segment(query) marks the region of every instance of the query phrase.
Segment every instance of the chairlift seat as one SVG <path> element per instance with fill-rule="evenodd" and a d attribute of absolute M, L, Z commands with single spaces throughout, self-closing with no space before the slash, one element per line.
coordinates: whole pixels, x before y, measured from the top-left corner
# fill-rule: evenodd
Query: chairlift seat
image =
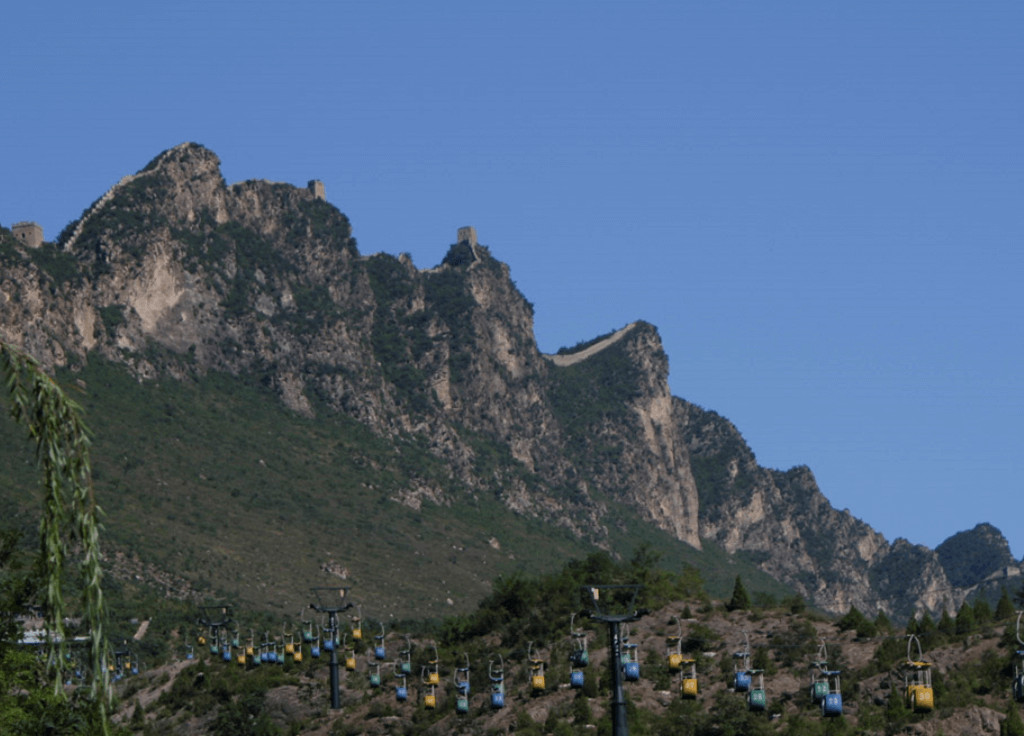
<path fill-rule="evenodd" d="M 822 715 L 826 717 L 836 717 L 842 715 L 843 711 L 842 697 L 841 693 L 827 693 L 822 702 Z"/>
<path fill-rule="evenodd" d="M 766 708 L 767 702 L 765 690 L 755 689 L 750 691 L 748 698 L 748 710 L 756 712 L 763 712 Z"/>
<path fill-rule="evenodd" d="M 811 695 L 812 699 L 815 704 L 821 703 L 829 692 L 829 686 L 827 681 L 819 680 L 813 683 L 811 690 Z"/>
<path fill-rule="evenodd" d="M 931 711 L 934 707 L 934 693 L 932 688 L 921 685 L 911 685 L 907 691 L 907 696 L 908 704 L 914 712 L 921 713 Z"/>
<path fill-rule="evenodd" d="M 683 698 L 688 699 L 696 699 L 698 694 L 698 682 L 696 678 L 683 678 L 681 692 Z"/>

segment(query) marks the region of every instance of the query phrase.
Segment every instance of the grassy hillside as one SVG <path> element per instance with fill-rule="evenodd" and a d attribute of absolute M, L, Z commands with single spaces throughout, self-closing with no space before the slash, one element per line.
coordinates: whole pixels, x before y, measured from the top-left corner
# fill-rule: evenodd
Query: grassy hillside
<path fill-rule="evenodd" d="M 94 435 L 93 469 L 96 497 L 106 513 L 103 543 L 115 575 L 128 587 L 158 582 L 154 568 L 186 580 L 198 594 L 228 599 L 245 608 L 292 614 L 307 604 L 311 585 L 349 584 L 368 610 L 380 618 L 434 617 L 471 610 L 490 589 L 490 581 L 501 574 L 547 572 L 595 548 L 557 528 L 512 513 L 490 493 L 474 493 L 449 478 L 446 468 L 413 437 L 387 443 L 353 420 L 323 410 L 314 421 L 290 412 L 258 382 L 215 373 L 196 381 L 161 380 L 139 383 L 116 366 L 91 358 L 88 366 L 59 378 L 84 409 Z M 701 569 L 712 594 L 727 596 L 737 573 L 743 575 L 749 590 L 782 597 L 789 592 L 740 558 L 731 558 L 709 543 L 703 554 L 673 540 L 623 508 L 610 535 L 611 554 L 627 559 L 641 543 L 653 546 L 671 570 L 689 564 Z M 6 417 L 1 421 L 0 508 L 8 522 L 33 534 L 37 494 L 33 459 L 16 426 Z M 426 503 L 417 510 L 390 499 L 423 478 L 454 492 L 451 506 Z M 349 572 L 345 581 L 321 570 L 324 565 Z M 131 564 L 114 564 L 114 552 L 121 552 Z M 474 444 L 485 451 L 486 440 L 475 438 Z"/>

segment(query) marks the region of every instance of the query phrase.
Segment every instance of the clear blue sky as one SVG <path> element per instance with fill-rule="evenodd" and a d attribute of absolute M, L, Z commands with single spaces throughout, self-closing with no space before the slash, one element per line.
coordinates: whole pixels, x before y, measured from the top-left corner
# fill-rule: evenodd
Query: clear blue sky
<path fill-rule="evenodd" d="M 303 185 L 312 177 L 324 180 L 329 200 L 351 218 L 362 253 L 408 251 L 421 269 L 439 263 L 459 226 L 472 224 L 535 306 L 540 349 L 550 352 L 643 318 L 659 327 L 670 360 L 672 393 L 733 419 L 764 466 L 810 465 L 827 497 L 885 534 L 934 547 L 949 535 L 988 520 L 1007 534 L 1016 557 L 1024 556 L 1024 380 L 1021 320 L 1024 315 L 1024 2 L 1002 2 L 580 2 L 291 2 L 57 3 L 40 0 L 7 7 L 0 51 L 0 223 L 36 219 L 50 239 L 113 183 L 180 141 L 198 141 L 218 153 L 228 182 L 260 177 Z"/>

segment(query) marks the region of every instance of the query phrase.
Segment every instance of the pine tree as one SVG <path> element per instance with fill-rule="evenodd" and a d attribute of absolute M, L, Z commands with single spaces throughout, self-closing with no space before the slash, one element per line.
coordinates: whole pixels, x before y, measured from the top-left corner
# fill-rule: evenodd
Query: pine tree
<path fill-rule="evenodd" d="M 1000 732 L 1001 736 L 1024 736 L 1024 722 L 1022 720 L 1017 707 L 1015 703 L 1011 701 L 1008 706 L 1007 711 L 1007 717 L 1002 723 L 1000 727 Z"/>
<path fill-rule="evenodd" d="M 743 610 L 749 610 L 751 606 L 751 600 L 742 583 L 741 576 L 737 575 L 732 596 L 726 607 L 728 611 Z"/>
<path fill-rule="evenodd" d="M 973 609 L 965 601 L 959 610 L 956 619 L 956 633 L 959 635 L 967 634 L 975 628 L 976 624 Z"/>
<path fill-rule="evenodd" d="M 993 612 L 991 607 L 986 598 L 980 596 L 975 602 L 973 608 L 974 617 L 977 624 L 980 625 L 991 623 L 993 619 Z"/>
<path fill-rule="evenodd" d="M 874 622 L 877 630 L 886 633 L 892 633 L 893 629 L 892 623 L 883 610 L 879 609 L 877 616 Z"/>
<path fill-rule="evenodd" d="M 918 632 L 921 634 L 926 634 L 935 630 L 936 626 L 934 621 L 927 610 L 925 611 L 922 616 L 918 624 Z"/>
<path fill-rule="evenodd" d="M 996 607 L 995 616 L 995 621 L 1003 621 L 1010 618 L 1014 615 L 1015 611 L 1014 607 L 1007 590 L 1004 585 L 1002 588 L 1002 593 Z"/>
<path fill-rule="evenodd" d="M 937 626 L 938 630 L 944 635 L 951 636 L 956 633 L 957 625 L 949 614 L 947 610 L 943 609 L 942 615 Z"/>

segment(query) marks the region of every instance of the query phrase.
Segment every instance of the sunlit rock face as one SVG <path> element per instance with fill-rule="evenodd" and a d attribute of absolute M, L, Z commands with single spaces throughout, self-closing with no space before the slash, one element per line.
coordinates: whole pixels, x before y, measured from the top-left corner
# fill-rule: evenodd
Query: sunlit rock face
<path fill-rule="evenodd" d="M 719 415 L 670 395 L 669 364 L 655 326 L 639 321 L 553 356 L 539 353 L 533 331 L 533 308 L 511 280 L 509 269 L 473 236 L 453 244 L 441 264 L 421 270 L 408 255 L 360 254 L 347 217 L 309 188 L 259 180 L 227 185 L 215 153 L 189 142 L 170 149 L 102 195 L 57 241 L 30 252 L 7 234 L 0 250 L 0 337 L 23 347 L 49 366 L 75 366 L 95 354 L 122 364 L 141 381 L 165 376 L 198 381 L 213 370 L 247 375 L 273 390 L 285 406 L 307 417 L 333 411 L 353 417 L 386 441 L 416 441 L 446 466 L 452 486 L 425 480 L 411 483 L 393 499 L 416 509 L 425 503 L 456 507 L 461 494 L 492 493 L 517 512 L 561 527 L 606 549 L 623 505 L 681 542 L 701 549 L 703 539 L 748 558 L 828 611 L 845 612 L 850 606 L 904 616 L 918 606 L 958 605 L 977 579 L 1014 565 L 1004 538 L 993 527 L 977 528 L 933 551 L 899 540 L 892 544 L 847 512 L 833 509 L 806 466 L 783 471 L 761 468 L 736 427 Z"/>

